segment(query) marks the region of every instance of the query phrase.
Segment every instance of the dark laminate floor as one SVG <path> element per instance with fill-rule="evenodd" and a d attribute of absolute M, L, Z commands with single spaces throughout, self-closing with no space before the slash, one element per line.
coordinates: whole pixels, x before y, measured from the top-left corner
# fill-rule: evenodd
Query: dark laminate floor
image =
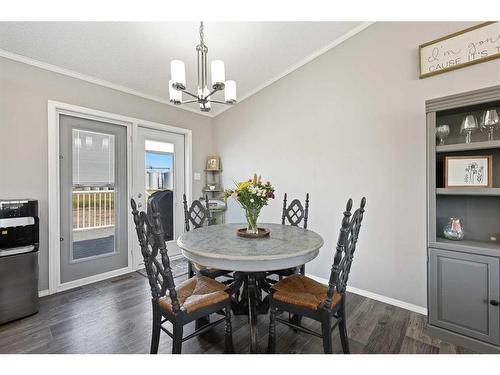
<path fill-rule="evenodd" d="M 0 353 L 145 353 L 149 352 L 151 320 L 150 294 L 147 279 L 137 272 L 124 276 L 40 299 L 40 312 L 34 316 L 0 326 Z M 464 353 L 469 351 L 432 337 L 426 333 L 424 316 L 350 293 L 347 302 L 348 316 L 348 329 L 352 353 Z M 297 333 L 282 324 L 277 324 L 277 353 L 322 353 L 322 343 L 320 339 L 308 335 Z M 219 326 L 206 333 L 183 344 L 183 353 L 223 353 L 223 326 Z M 244 316 L 235 316 L 233 320 L 234 343 L 237 353 L 249 353 L 248 327 Z M 260 315 L 258 327 L 261 351 L 265 350 L 267 343 L 268 316 Z M 171 339 L 165 334 L 161 335 L 159 353 L 171 353 Z M 319 330 L 319 324 L 304 318 L 303 322 L 307 327 Z M 340 343 L 337 331 L 334 331 L 334 350 L 340 353 Z M 190 334 L 194 324 L 189 324 L 186 329 Z M 175 281 L 183 280 L 187 276 L 182 276 Z"/>

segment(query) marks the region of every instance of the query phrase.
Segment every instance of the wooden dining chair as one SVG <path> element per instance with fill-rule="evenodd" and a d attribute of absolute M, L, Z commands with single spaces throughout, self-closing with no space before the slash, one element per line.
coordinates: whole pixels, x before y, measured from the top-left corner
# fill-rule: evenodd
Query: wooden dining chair
<path fill-rule="evenodd" d="M 205 205 L 199 200 L 194 200 L 189 207 L 187 202 L 186 195 L 183 193 L 183 201 L 185 221 L 185 231 L 188 232 L 192 229 L 197 229 L 207 225 L 211 225 L 211 220 L 208 196 L 205 196 Z M 200 274 L 214 279 L 220 276 L 226 275 L 231 272 L 229 271 L 220 270 L 206 267 L 202 265 L 188 261 L 188 276 L 192 277 L 196 274 Z"/>
<path fill-rule="evenodd" d="M 346 303 L 346 288 L 365 208 L 366 200 L 363 196 L 359 208 L 351 215 L 352 199 L 348 200 L 337 243 L 336 251 L 328 285 L 324 285 L 303 275 L 294 274 L 278 282 L 271 287 L 270 302 L 270 311 L 269 342 L 268 351 L 274 354 L 276 341 L 275 330 L 276 320 L 297 330 L 322 338 L 325 353 L 333 353 L 332 332 L 338 325 L 343 353 L 349 353 L 349 346 L 347 332 L 346 313 L 345 309 Z M 288 320 L 277 317 L 278 312 L 287 312 L 321 322 L 322 332 L 319 333 Z"/>
<path fill-rule="evenodd" d="M 306 194 L 305 202 L 304 206 L 301 201 L 297 199 L 292 200 L 288 206 L 287 203 L 287 193 L 285 193 L 284 196 L 282 212 L 281 223 L 283 225 L 299 226 L 302 222 L 302 228 L 307 229 L 308 222 L 309 206 L 309 193 Z M 270 274 L 274 274 L 278 275 L 280 279 L 284 276 L 288 276 L 298 272 L 303 275 L 305 275 L 305 265 L 301 265 L 298 269 L 296 268 L 292 268 L 288 269 L 271 271 Z"/>
<path fill-rule="evenodd" d="M 160 332 L 164 331 L 173 339 L 172 354 L 180 354 L 183 342 L 204 332 L 208 329 L 225 321 L 225 352 L 233 353 L 231 318 L 231 301 L 228 286 L 203 275 L 198 275 L 181 283 L 176 287 L 172 273 L 158 207 L 156 202 L 148 202 L 150 216 L 143 211 L 139 212 L 135 201 L 131 199 L 132 213 L 141 250 L 152 294 L 153 323 L 152 327 L 151 354 L 157 354 L 159 344 Z M 224 317 L 214 322 L 202 326 L 183 338 L 183 329 L 186 324 L 209 315 L 224 310 Z M 171 322 L 173 328 L 171 333 L 163 325 L 166 321 Z M 159 251 L 161 258 L 157 259 Z"/>

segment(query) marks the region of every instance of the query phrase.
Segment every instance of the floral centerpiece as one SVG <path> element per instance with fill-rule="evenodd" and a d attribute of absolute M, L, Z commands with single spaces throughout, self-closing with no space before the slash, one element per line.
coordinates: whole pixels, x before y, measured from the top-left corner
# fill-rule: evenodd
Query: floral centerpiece
<path fill-rule="evenodd" d="M 245 211 L 247 223 L 248 223 L 247 230 L 247 234 L 258 234 L 257 220 L 261 209 L 268 204 L 268 200 L 276 198 L 274 194 L 275 189 L 268 180 L 265 184 L 261 182 L 261 177 L 254 174 L 253 178 L 243 182 L 235 183 L 236 187 L 234 190 L 229 189 L 225 191 L 225 198 L 232 197 L 240 204 Z"/>

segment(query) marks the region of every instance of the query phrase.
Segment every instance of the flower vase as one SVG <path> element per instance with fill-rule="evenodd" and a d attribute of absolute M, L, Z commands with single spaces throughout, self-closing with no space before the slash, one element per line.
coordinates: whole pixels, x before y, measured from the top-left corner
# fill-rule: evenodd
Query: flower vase
<path fill-rule="evenodd" d="M 258 229 L 257 225 L 258 217 L 260 213 L 260 209 L 248 208 L 244 210 L 246 211 L 247 228 L 247 233 L 250 234 L 258 234 Z"/>

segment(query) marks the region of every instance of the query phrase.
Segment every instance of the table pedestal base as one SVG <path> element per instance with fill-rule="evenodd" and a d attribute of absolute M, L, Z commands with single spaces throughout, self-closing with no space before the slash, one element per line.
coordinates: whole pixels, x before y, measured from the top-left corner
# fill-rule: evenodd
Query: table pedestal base
<path fill-rule="evenodd" d="M 234 278 L 235 280 L 231 286 L 232 298 L 232 310 L 234 315 L 248 315 L 250 336 L 250 349 L 251 353 L 258 353 L 257 334 L 257 314 L 267 314 L 269 309 L 268 295 L 263 298 L 263 292 L 269 293 L 270 285 L 266 280 L 266 272 L 260 272 L 248 273 L 246 272 L 234 272 Z"/>

